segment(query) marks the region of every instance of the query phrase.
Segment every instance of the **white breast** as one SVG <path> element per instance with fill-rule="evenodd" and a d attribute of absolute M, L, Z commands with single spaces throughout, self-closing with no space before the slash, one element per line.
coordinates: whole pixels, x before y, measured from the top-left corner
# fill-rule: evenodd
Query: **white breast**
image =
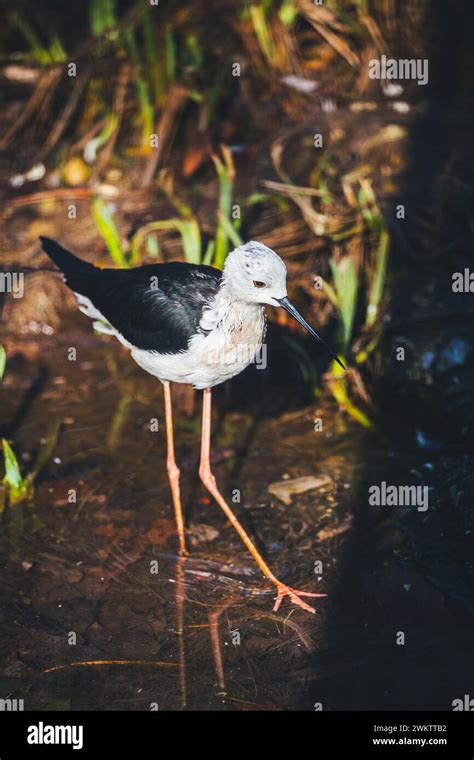
<path fill-rule="evenodd" d="M 218 319 L 215 313 L 204 315 L 201 325 L 212 329 L 206 334 L 197 334 L 191 339 L 187 350 L 180 353 L 167 355 L 132 347 L 131 354 L 135 361 L 146 371 L 162 380 L 190 384 L 199 389 L 215 386 L 233 377 L 243 371 L 254 359 L 262 344 L 265 326 L 264 310 L 261 306 L 232 304 L 232 314 L 228 313 L 225 319 Z"/>

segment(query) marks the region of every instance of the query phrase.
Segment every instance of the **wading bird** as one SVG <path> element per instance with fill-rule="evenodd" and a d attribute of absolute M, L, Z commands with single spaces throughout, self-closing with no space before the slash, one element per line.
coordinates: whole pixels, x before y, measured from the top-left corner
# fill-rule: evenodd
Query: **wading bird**
<path fill-rule="evenodd" d="M 303 326 L 343 366 L 341 362 L 289 301 L 286 284 L 287 270 L 281 258 L 265 245 L 252 241 L 233 250 L 227 257 L 223 271 L 207 266 L 176 262 L 142 266 L 132 269 L 101 269 L 77 257 L 52 240 L 41 237 L 43 249 L 63 273 L 65 283 L 75 293 L 80 310 L 93 320 L 98 331 L 115 336 L 127 348 L 138 365 L 161 381 L 164 387 L 167 445 L 167 466 L 181 554 L 186 555 L 185 534 L 179 482 L 180 472 L 175 461 L 170 382 L 190 384 L 203 391 L 202 431 L 199 475 L 204 485 L 221 508 L 264 574 L 276 586 L 275 612 L 286 595 L 295 604 L 311 612 L 316 611 L 300 597 L 326 596 L 294 589 L 281 582 L 273 573 L 220 492 L 210 466 L 211 389 L 243 371 L 253 360 L 263 343 L 266 329 L 265 306 L 282 307 Z"/>

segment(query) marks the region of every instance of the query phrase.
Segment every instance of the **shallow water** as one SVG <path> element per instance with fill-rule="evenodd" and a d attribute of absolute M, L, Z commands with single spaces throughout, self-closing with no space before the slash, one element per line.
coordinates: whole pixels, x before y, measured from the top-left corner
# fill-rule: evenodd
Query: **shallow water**
<path fill-rule="evenodd" d="M 473 653 L 468 624 L 470 605 L 453 543 L 440 535 L 446 513 L 436 508 L 440 496 L 424 452 L 405 444 L 398 447 L 375 430 L 368 432 L 343 418 L 326 395 L 308 406 L 303 387 L 295 383 L 291 397 L 272 382 L 272 363 L 265 374 L 251 368 L 242 379 L 216 393 L 213 436 L 214 468 L 219 483 L 280 579 L 302 589 L 327 593 L 313 616 L 284 602 L 277 614 L 272 612 L 274 593 L 216 505 L 212 504 L 198 481 L 199 409 L 192 418 L 184 413 L 190 401 L 176 395 L 176 437 L 191 556 L 180 561 L 166 474 L 164 433 L 150 431 L 150 420 L 164 420 L 160 384 L 140 371 L 113 339 L 91 335 L 86 319 L 78 316 L 61 331 L 16 339 L 18 355 L 12 356 L 4 383 L 3 427 L 14 438 L 25 467 L 54 416 L 63 422 L 54 457 L 40 477 L 33 504 L 6 511 L 2 538 L 1 694 L 25 699 L 25 709 L 146 710 L 152 709 L 287 710 L 390 708 L 448 709 L 451 699 L 468 687 L 465 660 Z M 368 485 L 382 481 L 430 484 L 434 509 L 424 515 L 409 508 L 368 507 Z M 267 491 L 272 482 L 315 475 L 323 485 L 292 497 L 287 505 Z M 395 644 L 400 630 L 407 636 L 405 648 Z M 77 361 L 67 361 L 69 346 L 76 346 Z M 315 417 L 323 418 L 323 432 L 314 432 Z"/>

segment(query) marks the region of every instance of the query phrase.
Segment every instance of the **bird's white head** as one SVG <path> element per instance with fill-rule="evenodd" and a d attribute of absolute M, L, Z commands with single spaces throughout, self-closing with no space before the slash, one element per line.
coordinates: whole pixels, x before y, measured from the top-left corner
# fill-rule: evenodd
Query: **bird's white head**
<path fill-rule="evenodd" d="M 259 305 L 269 305 L 283 308 L 295 319 L 317 340 L 323 344 L 331 356 L 345 369 L 344 364 L 307 322 L 288 298 L 286 281 L 287 277 L 287 270 L 283 261 L 274 251 L 263 244 L 255 241 L 251 241 L 229 252 L 224 268 L 222 283 L 231 299 L 235 301 Z"/>
<path fill-rule="evenodd" d="M 283 261 L 274 251 L 263 244 L 255 241 L 251 241 L 231 251 L 226 260 L 223 276 L 223 283 L 234 300 L 248 303 L 280 306 L 279 301 L 287 297 L 287 288 L 286 284 L 287 270 Z"/>

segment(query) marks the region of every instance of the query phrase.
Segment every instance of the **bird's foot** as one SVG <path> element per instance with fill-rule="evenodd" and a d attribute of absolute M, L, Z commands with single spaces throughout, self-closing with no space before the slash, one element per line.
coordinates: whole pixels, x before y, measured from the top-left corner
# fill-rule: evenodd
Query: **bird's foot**
<path fill-rule="evenodd" d="M 273 612 L 277 612 L 284 597 L 288 596 L 293 604 L 301 607 L 307 611 L 313 613 L 317 611 L 299 597 L 303 596 L 308 597 L 325 597 L 328 595 L 324 594 L 314 593 L 299 591 L 283 584 L 278 584 L 278 592 L 273 609 Z"/>

